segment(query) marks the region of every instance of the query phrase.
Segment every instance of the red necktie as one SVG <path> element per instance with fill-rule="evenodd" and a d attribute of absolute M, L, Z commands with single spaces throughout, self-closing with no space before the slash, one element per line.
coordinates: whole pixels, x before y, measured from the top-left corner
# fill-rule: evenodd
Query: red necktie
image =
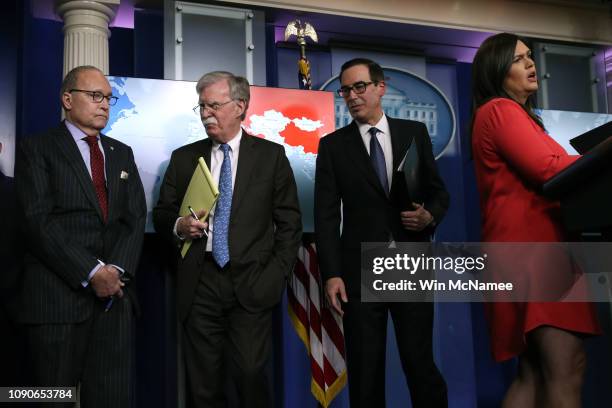
<path fill-rule="evenodd" d="M 92 179 L 98 200 L 102 211 L 103 216 L 105 223 L 107 220 L 108 210 L 106 186 L 104 170 L 104 157 L 98 145 L 98 140 L 96 136 L 88 136 L 83 139 L 88 143 L 90 150 L 90 162 Z"/>

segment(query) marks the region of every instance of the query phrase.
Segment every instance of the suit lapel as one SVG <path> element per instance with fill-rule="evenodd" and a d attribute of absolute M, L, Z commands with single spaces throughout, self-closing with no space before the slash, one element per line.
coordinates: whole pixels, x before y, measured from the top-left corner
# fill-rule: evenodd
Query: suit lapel
<path fill-rule="evenodd" d="M 253 174 L 256 161 L 256 151 L 254 148 L 255 144 L 252 139 L 253 137 L 243 131 L 240 143 L 240 149 L 235 182 L 232 198 L 231 218 L 235 214 L 246 191 L 252 174 Z"/>
<path fill-rule="evenodd" d="M 115 149 L 113 141 L 101 134 L 100 137 L 102 147 L 104 151 L 106 180 L 108 199 L 108 219 L 111 219 L 114 212 L 114 203 L 116 202 L 118 191 L 120 175 L 121 170 L 126 170 L 124 169 L 119 169 L 117 161 L 115 159 Z"/>
<path fill-rule="evenodd" d="M 84 162 L 81 154 L 71 134 L 63 122 L 57 132 L 57 137 L 53 138 L 56 142 L 61 152 L 62 152 L 73 169 L 77 180 L 82 187 L 86 196 L 97 211 L 102 220 L 102 213 L 95 191 L 91 177 Z"/>
<path fill-rule="evenodd" d="M 209 138 L 207 138 L 202 140 L 202 145 L 198 149 L 197 154 L 197 158 L 196 156 L 195 161 L 197 166 L 197 161 L 199 157 L 203 157 L 208 168 L 211 169 L 211 158 L 212 144 L 212 140 Z"/>
<path fill-rule="evenodd" d="M 402 121 L 387 117 L 390 130 L 393 156 L 393 165 L 392 178 L 395 177 L 396 172 L 408 149 L 413 140 L 414 136 L 413 134 L 402 127 Z M 391 186 L 393 186 L 393 180 L 391 180 Z"/>
<path fill-rule="evenodd" d="M 183 177 L 179 177 L 176 179 L 181 180 L 180 184 L 177 184 L 177 192 L 182 201 L 183 199 L 194 172 L 198 165 L 198 159 L 202 157 L 212 174 L 211 163 L 212 139 L 208 138 L 205 138 L 191 145 L 189 149 L 189 155 L 187 159 L 183 160 L 176 164 L 178 173 L 186 175 Z"/>
<path fill-rule="evenodd" d="M 396 120 L 388 117 L 389 128 L 391 133 L 391 137 L 393 156 L 393 173 L 397 170 L 405 154 L 413 139 L 414 135 L 409 132 L 401 126 L 401 121 Z"/>
<path fill-rule="evenodd" d="M 355 166 L 362 174 L 366 181 L 372 185 L 381 195 L 387 196 L 384 191 L 372 165 L 371 161 L 360 134 L 357 124 L 353 121 L 349 126 L 345 135 L 345 141 L 343 144 L 346 148 L 347 153 L 351 158 Z"/>

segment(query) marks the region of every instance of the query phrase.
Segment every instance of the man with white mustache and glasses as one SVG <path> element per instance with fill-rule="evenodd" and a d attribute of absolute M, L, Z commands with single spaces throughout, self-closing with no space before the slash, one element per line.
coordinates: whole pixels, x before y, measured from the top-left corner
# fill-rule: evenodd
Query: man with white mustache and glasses
<path fill-rule="evenodd" d="M 250 93 L 248 80 L 228 72 L 216 71 L 204 75 L 197 83 L 198 104 L 194 109 L 200 116 L 209 138 L 181 147 L 173 152 L 161 187 L 159 201 L 153 212 L 154 225 L 157 232 L 176 245 L 187 238 L 193 242 L 184 258 L 177 256 L 177 307 L 182 329 L 182 341 L 192 406 L 213 408 L 227 406 L 227 396 L 224 390 L 228 379 L 234 381 L 241 407 L 269 407 L 274 405 L 270 394 L 271 384 L 265 369 L 271 355 L 272 310 L 281 300 L 287 275 L 292 270 L 301 236 L 301 220 L 295 180 L 283 146 L 248 134 L 240 127 L 249 105 Z M 180 217 L 178 212 L 199 157 L 203 157 L 210 169 L 214 180 L 219 186 L 220 195 L 207 220 L 205 210 L 196 208 L 194 215 Z"/>
<path fill-rule="evenodd" d="M 341 67 L 339 95 L 343 97 L 354 121 L 320 140 L 315 175 L 315 232 L 321 273 L 326 283 L 326 295 L 333 309 L 343 317 L 346 344 L 350 407 L 385 407 L 385 368 L 387 321 L 389 312 L 393 321 L 400 358 L 409 388 L 413 408 L 447 407 L 446 384 L 434 362 L 432 347 L 433 303 L 372 303 L 360 302 L 361 242 L 402 242 L 429 241 L 435 229 L 445 214 L 449 204 L 449 196 L 437 171 L 430 138 L 424 123 L 390 118 L 384 114 L 381 103 L 386 87 L 383 69 L 375 62 L 362 57 L 347 62 Z M 398 193 L 404 178 L 397 170 L 412 142 L 416 147 L 420 163 L 417 168 L 421 196 L 418 202 Z"/>

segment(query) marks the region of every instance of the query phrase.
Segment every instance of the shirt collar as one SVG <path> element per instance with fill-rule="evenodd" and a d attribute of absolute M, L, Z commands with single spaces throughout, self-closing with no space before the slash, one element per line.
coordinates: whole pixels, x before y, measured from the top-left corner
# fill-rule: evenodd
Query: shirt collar
<path fill-rule="evenodd" d="M 381 119 L 373 126 L 367 123 L 363 123 L 356 122 L 360 133 L 363 138 L 368 133 L 370 128 L 375 127 L 381 132 L 387 135 L 390 134 L 388 121 L 386 116 L 383 112 Z"/>
<path fill-rule="evenodd" d="M 66 119 L 65 124 L 68 130 L 75 141 L 76 142 L 78 142 L 88 136 L 84 133 L 84 132 L 71 122 L 70 121 Z M 97 139 L 99 140 L 99 135 L 97 135 Z"/>
<path fill-rule="evenodd" d="M 228 142 L 227 143 L 230 147 L 231 151 L 236 151 L 239 149 L 240 143 L 242 136 L 242 128 L 240 128 L 238 132 L 234 138 L 233 138 Z M 218 150 L 220 145 L 219 143 L 213 140 L 213 148 L 214 150 Z"/>

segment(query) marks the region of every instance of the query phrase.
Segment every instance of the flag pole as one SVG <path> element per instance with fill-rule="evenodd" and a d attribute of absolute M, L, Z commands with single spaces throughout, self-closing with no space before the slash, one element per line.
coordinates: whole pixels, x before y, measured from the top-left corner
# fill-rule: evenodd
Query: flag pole
<path fill-rule="evenodd" d="M 299 88 L 308 90 L 312 89 L 311 75 L 310 68 L 310 64 L 306 56 L 306 37 L 310 38 L 314 43 L 318 42 L 318 37 L 314 28 L 310 23 L 296 19 L 290 22 L 285 29 L 285 41 L 288 41 L 292 36 L 296 36 L 297 43 L 300 47 L 300 57 L 298 61 L 298 74 Z"/>

